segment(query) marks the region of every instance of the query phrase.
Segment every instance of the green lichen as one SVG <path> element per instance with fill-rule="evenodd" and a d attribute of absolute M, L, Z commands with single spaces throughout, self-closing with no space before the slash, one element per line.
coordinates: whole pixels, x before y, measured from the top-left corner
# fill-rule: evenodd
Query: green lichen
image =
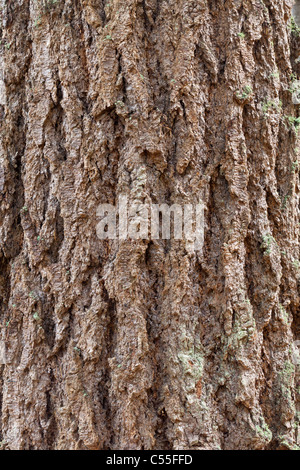
<path fill-rule="evenodd" d="M 253 92 L 252 87 L 250 86 L 245 86 L 242 91 L 238 91 L 236 92 L 236 96 L 239 100 L 243 101 L 247 99 Z"/>
<path fill-rule="evenodd" d="M 287 312 L 284 307 L 280 304 L 279 303 L 279 307 L 280 319 L 281 319 L 283 323 L 288 324 L 289 322 L 289 316 Z"/>
<path fill-rule="evenodd" d="M 294 163 L 293 161 L 292 168 L 292 173 L 294 173 L 298 172 L 299 168 L 299 163 L 300 162 L 296 161 Z"/>
<path fill-rule="evenodd" d="M 192 349 L 186 352 L 182 352 L 178 354 L 178 358 L 180 361 L 186 374 L 190 375 L 191 376 L 197 381 L 202 377 L 203 373 L 204 359 L 202 354 L 194 349 Z"/>
<path fill-rule="evenodd" d="M 291 33 L 293 35 L 297 37 L 299 37 L 300 33 L 300 29 L 295 20 L 293 16 L 291 16 L 290 22 L 288 26 Z"/>
<path fill-rule="evenodd" d="M 272 72 L 269 76 L 269 78 L 273 78 L 278 79 L 280 78 L 280 75 L 278 70 L 276 70 Z"/>
<path fill-rule="evenodd" d="M 299 260 L 295 260 L 294 258 L 292 265 L 293 263 L 293 267 L 297 270 L 299 270 L 300 266 L 300 264 Z"/>
<path fill-rule="evenodd" d="M 247 303 L 239 306 L 239 310 L 235 316 L 235 320 L 231 334 L 227 337 L 224 337 L 225 346 L 224 351 L 225 357 L 228 353 L 232 354 L 237 351 L 241 351 L 241 348 L 247 344 L 252 339 L 254 334 L 256 330 L 256 323 L 254 318 L 252 309 L 251 304 Z"/>
<path fill-rule="evenodd" d="M 282 103 L 281 100 L 277 101 L 273 100 L 265 100 L 262 104 L 262 110 L 264 117 L 268 117 L 271 110 L 280 111 L 282 107 Z"/>
<path fill-rule="evenodd" d="M 286 361 L 283 370 L 281 372 L 281 374 L 289 379 L 290 379 L 293 374 L 294 376 L 295 371 L 295 367 L 294 364 L 288 361 Z"/>
<path fill-rule="evenodd" d="M 286 404 L 294 413 L 296 412 L 294 403 L 292 399 L 292 393 L 291 389 L 293 388 L 294 384 L 295 365 L 291 361 L 286 361 L 283 368 L 279 373 L 278 376 L 281 395 L 285 400 Z"/>
<path fill-rule="evenodd" d="M 287 115 L 283 117 L 288 123 L 288 125 L 289 129 L 293 130 L 297 133 L 300 127 L 300 117 L 288 116 Z"/>
<path fill-rule="evenodd" d="M 261 248 L 263 251 L 265 256 L 270 256 L 272 251 L 272 246 L 277 243 L 271 234 L 265 234 L 263 237 L 263 243 L 261 244 Z"/>
<path fill-rule="evenodd" d="M 273 436 L 271 431 L 267 424 L 264 421 L 263 424 L 260 426 L 257 425 L 255 428 L 258 435 L 268 442 L 270 442 L 271 441 Z"/>

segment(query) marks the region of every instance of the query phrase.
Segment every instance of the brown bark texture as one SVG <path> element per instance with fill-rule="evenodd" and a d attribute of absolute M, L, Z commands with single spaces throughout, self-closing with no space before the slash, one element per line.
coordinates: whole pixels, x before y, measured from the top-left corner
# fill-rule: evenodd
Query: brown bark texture
<path fill-rule="evenodd" d="M 300 338 L 299 181 L 299 105 L 293 98 L 300 70 L 299 28 L 291 19 L 293 0 L 1 0 L 0 89 L 0 338 L 5 350 L 5 361 L 0 367 L 0 440 L 2 449 L 138 449 L 290 450 L 299 446 L 299 374 L 298 347 Z M 200 197 L 205 204 L 205 241 L 202 254 L 188 252 L 185 240 L 99 240 L 96 231 L 96 210 L 100 203 L 116 204 L 119 194 L 126 194 L 131 203 L 146 201 L 171 204 L 196 204 Z"/>

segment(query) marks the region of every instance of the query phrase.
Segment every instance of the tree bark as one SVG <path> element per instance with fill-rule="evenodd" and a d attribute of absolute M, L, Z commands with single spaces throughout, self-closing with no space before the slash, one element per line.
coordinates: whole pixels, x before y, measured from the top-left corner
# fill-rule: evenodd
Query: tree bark
<path fill-rule="evenodd" d="M 1 123 L 0 173 L 1 340 L 5 348 L 5 362 L 0 366 L 1 440 L 2 449 L 295 449 L 299 443 L 299 370 L 298 366 L 300 261 L 299 256 L 299 105 L 292 100 L 299 73 L 299 31 L 290 25 L 293 0 L 73 0 L 57 1 L 2 0 L 0 107 Z M 117 204 L 119 194 L 126 194 L 130 202 L 143 201 L 185 205 L 205 201 L 205 241 L 202 254 L 188 252 L 185 240 L 98 240 L 96 210 L 100 203 Z"/>

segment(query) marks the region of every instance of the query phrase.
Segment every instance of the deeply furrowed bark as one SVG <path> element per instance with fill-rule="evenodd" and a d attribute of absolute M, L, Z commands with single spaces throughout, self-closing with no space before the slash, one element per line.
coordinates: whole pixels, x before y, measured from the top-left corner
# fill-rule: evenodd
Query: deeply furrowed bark
<path fill-rule="evenodd" d="M 0 107 L 1 123 L 0 171 L 1 337 L 6 349 L 6 363 L 0 367 L 1 387 L 1 414 L 0 437 L 3 449 L 294 449 L 299 443 L 299 372 L 295 358 L 299 333 L 299 144 L 297 134 L 299 105 L 293 103 L 291 91 L 300 71 L 299 31 L 290 22 L 293 0 L 74 0 L 56 1 L 2 0 Z M 100 203 L 116 204 L 120 194 L 126 194 L 131 202 L 195 204 L 201 199 L 205 202 L 205 242 L 202 256 L 190 253 L 182 240 L 99 241 L 96 232 L 96 210 Z"/>

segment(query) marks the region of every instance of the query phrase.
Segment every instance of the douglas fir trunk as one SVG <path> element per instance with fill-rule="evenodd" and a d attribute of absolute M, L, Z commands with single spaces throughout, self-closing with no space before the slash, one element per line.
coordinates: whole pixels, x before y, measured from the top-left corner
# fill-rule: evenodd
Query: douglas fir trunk
<path fill-rule="evenodd" d="M 299 298 L 300 275 L 299 246 L 299 154 L 298 150 L 300 49 L 299 44 L 299 5 L 295 7 L 295 20 L 291 20 L 293 0 L 1 0 L 0 91 L 0 257 L 1 334 L 0 398 L 1 410 L 0 438 L 2 449 L 295 449 L 299 443 Z M 120 195 L 127 196 L 129 204 L 147 201 L 168 206 L 204 203 L 205 234 L 203 252 L 192 252 L 184 239 L 100 239 L 97 235 L 97 209 L 101 203 L 116 206 Z"/>

